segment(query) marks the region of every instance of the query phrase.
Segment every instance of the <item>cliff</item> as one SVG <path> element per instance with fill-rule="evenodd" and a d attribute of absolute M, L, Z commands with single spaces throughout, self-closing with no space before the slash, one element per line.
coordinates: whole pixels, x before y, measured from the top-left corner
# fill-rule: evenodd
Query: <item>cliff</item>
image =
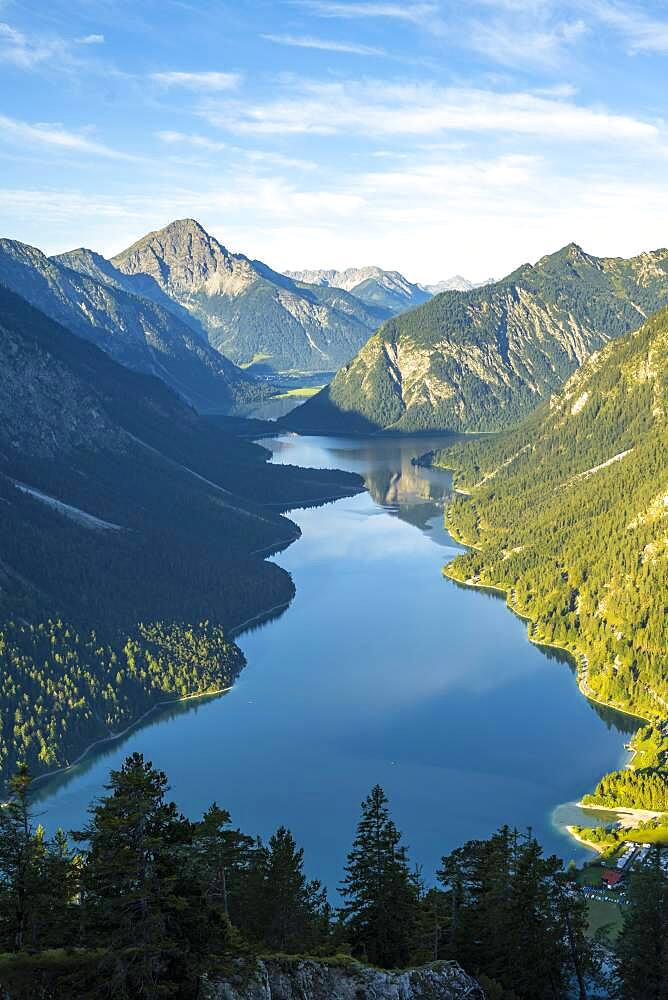
<path fill-rule="evenodd" d="M 385 971 L 365 966 L 350 960 L 344 960 L 339 963 L 288 958 L 259 961 L 253 971 L 241 968 L 238 976 L 229 980 L 209 984 L 204 994 L 210 1000 L 465 1000 L 485 1000 L 485 995 L 480 985 L 453 962 L 441 962 L 401 972 Z"/>

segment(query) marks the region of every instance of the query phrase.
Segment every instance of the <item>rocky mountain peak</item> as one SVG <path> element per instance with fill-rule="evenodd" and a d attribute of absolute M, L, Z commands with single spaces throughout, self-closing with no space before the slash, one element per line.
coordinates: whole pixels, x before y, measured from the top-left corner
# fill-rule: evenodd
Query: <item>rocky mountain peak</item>
<path fill-rule="evenodd" d="M 600 269 L 601 263 L 600 259 L 589 254 L 579 245 L 575 242 L 571 242 L 554 253 L 543 256 L 535 266 L 536 269 L 545 271 L 562 268 L 565 262 L 571 265 L 583 265 L 593 267 Z"/>
<path fill-rule="evenodd" d="M 13 259 L 23 263 L 41 268 L 48 260 L 45 254 L 37 248 L 12 239 L 2 238 L 0 241 L 0 253 L 4 255 L 7 259 Z"/>
<path fill-rule="evenodd" d="M 331 433 L 339 430 L 370 431 L 390 428 L 402 431 L 444 430 L 493 431 L 514 423 L 561 386 L 578 365 L 613 338 L 635 330 L 646 317 L 668 303 L 668 261 L 655 254 L 630 259 L 596 258 L 573 242 L 532 265 L 526 264 L 495 285 L 461 294 L 440 295 L 411 312 L 388 321 L 327 387 L 283 419 L 291 429 Z"/>
<path fill-rule="evenodd" d="M 229 251 L 194 219 L 187 218 L 174 221 L 162 229 L 151 232 L 114 257 L 111 262 L 125 280 L 131 280 L 134 292 L 164 305 L 225 356 L 245 366 L 260 364 L 279 370 L 301 370 L 330 371 L 352 356 L 390 311 L 376 301 L 358 300 L 337 289 L 301 286 L 274 271 L 263 263 Z"/>
<path fill-rule="evenodd" d="M 209 295 L 224 292 L 234 271 L 240 271 L 242 280 L 252 280 L 251 268 L 246 260 L 231 254 L 194 219 L 183 219 L 174 221 L 162 229 L 151 232 L 112 259 L 112 264 L 126 275 L 142 274 L 153 280 L 164 291 L 184 295 L 202 290 Z"/>

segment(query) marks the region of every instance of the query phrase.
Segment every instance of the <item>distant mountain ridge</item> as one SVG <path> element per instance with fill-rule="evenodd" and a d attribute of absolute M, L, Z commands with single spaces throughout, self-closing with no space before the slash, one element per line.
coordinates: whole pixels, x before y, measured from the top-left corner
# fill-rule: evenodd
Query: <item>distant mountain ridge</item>
<path fill-rule="evenodd" d="M 193 219 L 183 219 L 148 234 L 112 259 L 113 266 L 133 281 L 141 294 L 151 298 L 160 295 L 173 302 L 173 311 L 181 317 L 186 312 L 194 329 L 205 332 L 211 345 L 238 364 L 244 366 L 261 365 L 275 371 L 331 371 L 350 359 L 373 331 L 391 313 L 385 307 L 367 304 L 344 290 L 299 282 L 276 272 L 263 263 L 229 251 Z"/>
<path fill-rule="evenodd" d="M 417 284 L 411 283 L 398 271 L 388 271 L 375 266 L 359 268 L 350 268 L 343 271 L 331 270 L 315 270 L 285 271 L 287 276 L 297 281 L 326 287 L 343 289 L 370 305 L 384 308 L 394 315 L 427 301 L 430 296 L 429 291 Z"/>
<path fill-rule="evenodd" d="M 455 275 L 450 278 L 434 284 L 420 286 L 434 296 L 446 291 L 468 291 L 494 283 L 494 279 L 490 278 L 479 282 L 472 282 L 460 275 Z"/>
<path fill-rule="evenodd" d="M 411 283 L 399 271 L 388 271 L 376 266 L 368 266 L 359 268 L 349 268 L 344 270 L 326 269 L 289 270 L 283 273 L 294 280 L 322 286 L 339 288 L 347 291 L 366 302 L 383 306 L 395 314 L 402 312 L 428 301 L 431 297 L 446 291 L 467 291 L 494 283 L 494 279 L 489 279 L 479 282 L 472 282 L 459 274 L 434 284 Z"/>
<path fill-rule="evenodd" d="M 77 335 L 96 344 L 117 361 L 135 370 L 158 377 L 194 406 L 202 411 L 227 412 L 239 403 L 262 397 L 263 392 L 252 379 L 216 351 L 184 321 L 157 301 L 142 297 L 110 263 L 92 251 L 82 249 L 50 259 L 36 248 L 11 240 L 1 239 L 0 244 L 0 282 Z"/>
<path fill-rule="evenodd" d="M 411 432 L 426 430 L 490 431 L 504 428 L 524 416 L 563 384 L 570 374 L 591 354 L 609 340 L 637 328 L 644 319 L 668 303 L 668 250 L 661 249 L 629 259 L 596 258 L 573 243 L 554 254 L 545 256 L 534 265 L 526 264 L 497 283 L 466 292 L 444 292 L 420 307 L 385 322 L 350 363 L 341 368 L 330 385 L 280 421 L 294 430 L 328 432 L 393 430 Z"/>

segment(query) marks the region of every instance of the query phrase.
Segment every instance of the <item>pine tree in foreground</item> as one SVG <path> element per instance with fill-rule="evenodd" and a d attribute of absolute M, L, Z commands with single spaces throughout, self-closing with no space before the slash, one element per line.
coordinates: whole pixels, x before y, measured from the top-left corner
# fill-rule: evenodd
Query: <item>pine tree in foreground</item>
<path fill-rule="evenodd" d="M 261 876 L 256 907 L 259 916 L 258 937 L 269 949 L 288 952 L 309 951 L 317 949 L 329 931 L 329 923 L 326 893 L 319 881 L 307 879 L 303 869 L 304 850 L 298 847 L 291 832 L 284 827 L 279 827 L 269 840 L 267 846 L 262 845 L 258 854 Z"/>
<path fill-rule="evenodd" d="M 401 835 L 389 815 L 387 798 L 382 788 L 377 784 L 362 805 L 362 813 L 353 845 L 348 857 L 341 893 L 345 901 L 340 914 L 354 953 L 374 964 L 387 968 L 404 966 L 409 963 L 418 909 L 418 892 L 409 867 L 406 848 L 401 845 Z"/>
<path fill-rule="evenodd" d="M 586 905 L 556 857 L 543 857 L 541 848 L 535 839 L 504 827 L 486 841 L 471 841 L 444 857 L 437 876 L 449 897 L 451 905 L 450 938 L 450 955 L 475 974 L 483 974 L 501 986 L 504 995 L 515 995 L 523 1000 L 553 1000 L 571 995 L 586 1000 L 586 980 L 596 973 L 593 950 L 586 938 Z"/>
<path fill-rule="evenodd" d="M 228 925 L 216 906 L 207 905 L 206 884 L 197 863 L 197 854 L 193 849 L 193 824 L 178 813 L 174 803 L 166 802 L 167 777 L 136 753 L 127 758 L 120 770 L 111 772 L 106 794 L 91 807 L 91 819 L 86 829 L 75 836 L 88 846 L 82 881 L 82 917 L 87 943 L 106 952 L 100 964 L 104 995 L 152 1000 L 162 995 L 187 996 L 178 990 L 194 989 L 207 961 L 226 947 Z"/>
<path fill-rule="evenodd" d="M 633 873 L 627 893 L 628 902 L 623 927 L 616 945 L 616 995 L 622 1000 L 668 1000 L 668 877 L 661 867 L 659 848 L 653 848 L 651 856 L 643 867 Z"/>

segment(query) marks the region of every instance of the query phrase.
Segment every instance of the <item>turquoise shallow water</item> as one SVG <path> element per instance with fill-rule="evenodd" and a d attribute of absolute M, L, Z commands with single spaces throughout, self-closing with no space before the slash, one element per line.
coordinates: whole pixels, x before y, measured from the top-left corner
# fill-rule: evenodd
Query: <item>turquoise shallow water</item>
<path fill-rule="evenodd" d="M 436 868 L 442 854 L 470 837 L 484 836 L 503 823 L 532 828 L 547 849 L 567 859 L 587 856 L 555 822 L 554 808 L 573 801 L 624 758 L 623 744 L 632 722 L 592 706 L 579 693 L 568 661 L 528 644 L 525 625 L 510 613 L 500 597 L 458 586 L 441 577 L 441 565 L 459 549 L 443 528 L 442 507 L 451 487 L 448 473 L 414 467 L 410 459 L 434 446 L 434 439 L 360 440 L 285 436 L 269 441 L 276 462 L 356 470 L 365 477 L 369 492 L 315 509 L 294 511 L 290 516 L 302 527 L 302 538 L 276 558 L 294 577 L 298 595 L 284 614 L 238 638 L 249 663 L 231 694 L 170 709 L 120 740 L 91 754 L 81 765 L 41 786 L 39 808 L 47 828 L 80 826 L 90 799 L 100 791 L 109 768 L 118 766 L 125 754 L 138 749 L 169 774 L 174 800 L 190 815 L 199 814 L 215 798 L 247 832 L 268 835 L 279 822 L 288 825 L 305 848 L 307 869 L 334 889 L 354 831 L 360 802 L 376 781 L 386 787 L 395 817 L 426 877 Z M 555 813 L 573 820 L 572 808 Z"/>

